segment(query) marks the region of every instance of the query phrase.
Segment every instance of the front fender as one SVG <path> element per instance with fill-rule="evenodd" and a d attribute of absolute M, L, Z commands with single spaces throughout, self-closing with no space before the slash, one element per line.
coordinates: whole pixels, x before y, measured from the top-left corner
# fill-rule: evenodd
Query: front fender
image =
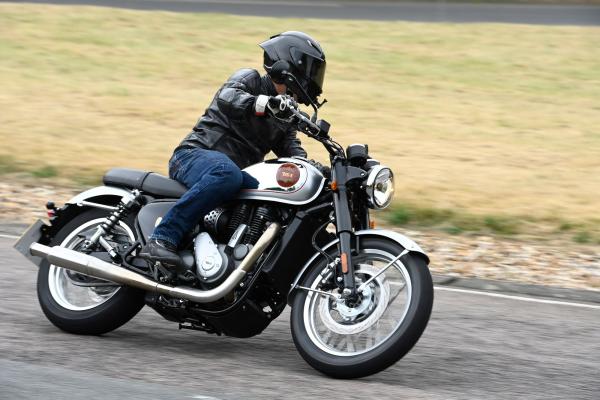
<path fill-rule="evenodd" d="M 429 263 L 429 258 L 419 245 L 411 239 L 404 235 L 390 230 L 374 229 L 368 229 L 355 232 L 355 236 L 359 238 L 368 236 L 371 237 L 379 237 L 393 240 L 410 252 L 418 253 L 423 256 L 428 265 Z M 317 253 L 307 261 L 291 286 L 288 293 L 288 300 L 292 290 L 301 280 L 317 258 L 321 256 L 321 253 Z M 326 244 L 322 249 L 323 251 L 327 251 L 338 243 L 340 239 L 336 239 Z"/>

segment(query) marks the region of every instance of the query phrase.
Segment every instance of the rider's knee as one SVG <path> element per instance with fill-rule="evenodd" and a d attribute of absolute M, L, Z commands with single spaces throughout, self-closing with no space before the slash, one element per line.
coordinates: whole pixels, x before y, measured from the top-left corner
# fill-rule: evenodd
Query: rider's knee
<path fill-rule="evenodd" d="M 242 185 L 243 181 L 243 176 L 241 170 L 232 162 L 222 163 L 222 168 L 220 169 L 220 173 L 222 180 L 223 189 L 229 189 L 233 193 L 239 191 Z"/>

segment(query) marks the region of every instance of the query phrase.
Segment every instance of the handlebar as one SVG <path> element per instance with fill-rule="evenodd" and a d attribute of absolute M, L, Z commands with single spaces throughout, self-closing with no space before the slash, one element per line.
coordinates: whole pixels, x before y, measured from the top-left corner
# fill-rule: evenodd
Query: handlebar
<path fill-rule="evenodd" d="M 308 136 L 322 143 L 332 157 L 339 156 L 345 157 L 345 153 L 343 148 L 329 136 L 329 124 L 325 121 L 321 120 L 316 123 L 312 121 L 310 117 L 305 113 L 299 110 L 297 105 L 288 108 L 297 122 L 297 126 L 298 130 L 304 133 Z"/>
<path fill-rule="evenodd" d="M 292 107 L 289 109 L 298 120 L 298 123 L 300 130 L 309 135 L 319 137 L 321 131 L 320 127 L 316 124 L 304 113 L 296 108 Z M 307 128 L 302 130 L 303 125 Z"/>

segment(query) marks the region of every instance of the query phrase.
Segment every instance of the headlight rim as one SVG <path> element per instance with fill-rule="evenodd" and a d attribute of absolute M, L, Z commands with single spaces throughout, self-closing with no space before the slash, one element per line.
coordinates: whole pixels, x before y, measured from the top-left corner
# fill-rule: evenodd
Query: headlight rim
<path fill-rule="evenodd" d="M 381 165 L 377 165 L 372 168 L 369 173 L 366 180 L 365 187 L 368 199 L 369 207 L 378 210 L 387 208 L 391 203 L 394 196 L 393 192 L 389 199 L 382 205 L 377 204 L 375 196 L 375 183 L 379 174 L 384 170 L 388 170 L 390 175 L 391 184 L 394 185 L 394 175 L 392 169 L 386 166 Z"/>

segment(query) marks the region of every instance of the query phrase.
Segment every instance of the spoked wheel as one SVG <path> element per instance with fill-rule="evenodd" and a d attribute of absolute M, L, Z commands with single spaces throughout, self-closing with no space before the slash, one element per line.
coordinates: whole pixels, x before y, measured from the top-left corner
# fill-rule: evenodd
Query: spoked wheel
<path fill-rule="evenodd" d="M 303 358 L 313 367 L 330 376 L 340 378 L 355 378 L 369 375 L 381 371 L 399 360 L 412 348 L 423 332 L 430 316 L 433 300 L 433 288 L 430 274 L 425 261 L 417 255 L 409 253 L 400 260 L 394 260 L 404 249 L 393 241 L 370 238 L 361 240 L 361 252 L 353 257 L 357 287 L 366 283 L 357 300 L 350 302 L 342 298 L 327 278 L 330 272 L 324 262 L 315 265 L 301 285 L 315 291 L 298 290 L 292 304 L 291 328 L 295 344 Z"/>
<path fill-rule="evenodd" d="M 53 299 L 61 306 L 69 310 L 81 311 L 97 307 L 111 298 L 119 290 L 120 286 L 110 282 L 65 269 L 54 265 L 50 265 L 48 275 L 48 286 Z M 61 242 L 59 246 L 78 251 L 81 250 L 85 240 L 89 239 L 103 222 L 105 218 L 96 218 L 85 223 L 75 229 Z M 135 238 L 130 228 L 122 222 L 115 230 L 115 236 L 119 237 L 121 243 L 109 242 L 112 245 L 125 243 L 132 244 Z"/>
<path fill-rule="evenodd" d="M 41 265 L 38 275 L 38 298 L 43 311 L 49 320 L 59 328 L 72 333 L 85 334 L 101 334 L 114 330 L 132 318 L 143 306 L 143 293 L 133 288 L 123 287 L 111 282 L 92 277 L 52 265 L 45 261 Z M 57 245 L 78 251 L 104 221 L 106 213 L 98 210 L 89 210 L 78 215 L 64 226 L 56 235 L 50 245 Z M 135 235 L 131 225 L 123 221 L 106 240 L 113 246 L 130 246 L 135 240 Z M 101 256 L 108 254 L 96 253 Z"/>

